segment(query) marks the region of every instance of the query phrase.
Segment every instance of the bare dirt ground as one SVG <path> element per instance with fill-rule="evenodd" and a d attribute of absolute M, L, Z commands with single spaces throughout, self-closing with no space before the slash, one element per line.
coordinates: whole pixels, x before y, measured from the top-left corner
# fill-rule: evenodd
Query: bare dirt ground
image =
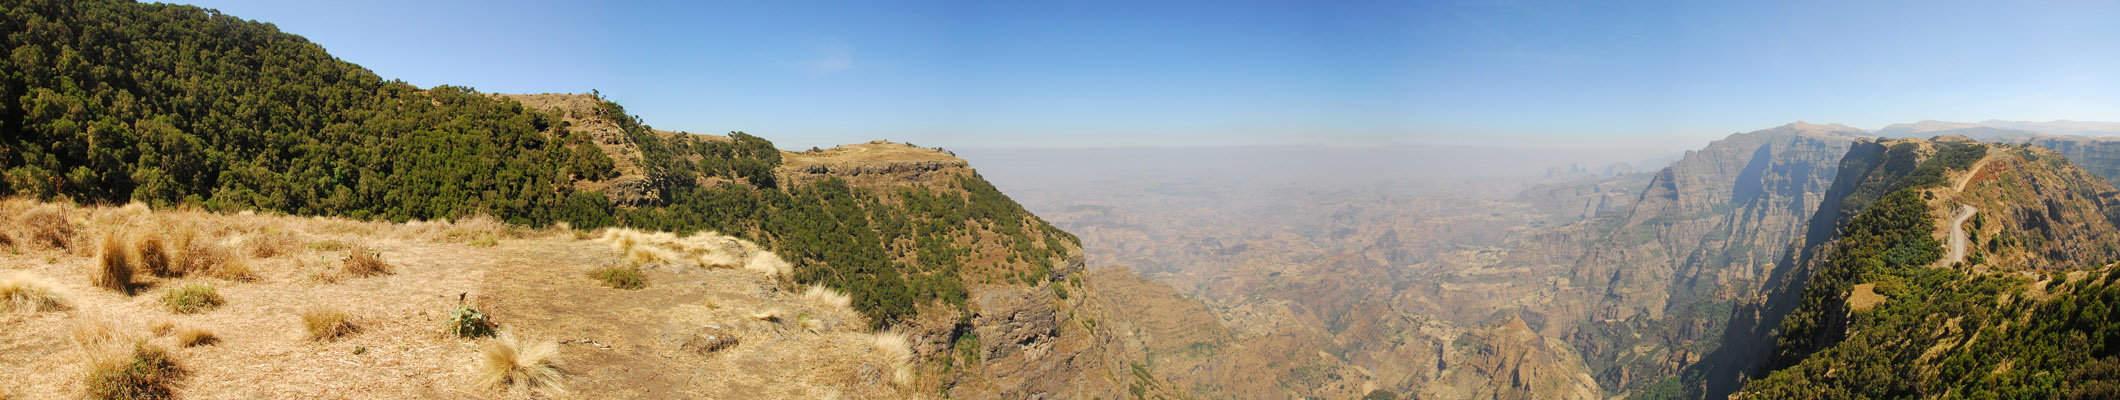
<path fill-rule="evenodd" d="M 812 164 L 847 163 L 880 163 L 930 161 L 964 164 L 963 160 L 939 150 L 918 147 L 897 143 L 877 141 L 868 143 L 845 145 L 812 152 L 783 152 L 784 168 L 800 169 Z"/>
<path fill-rule="evenodd" d="M 637 290 L 610 289 L 587 275 L 594 268 L 624 262 L 612 246 L 569 230 L 523 230 L 491 222 L 388 224 L 339 219 L 233 215 L 184 211 L 131 215 L 117 208 L 85 208 L 67 212 L 76 231 L 72 247 L 55 249 L 18 242 L 0 248 L 0 277 L 24 275 L 58 292 L 69 307 L 59 311 L 0 310 L 0 397 L 15 399 L 82 398 L 86 351 L 69 340 L 71 327 L 89 321 L 106 321 L 122 335 L 169 349 L 188 374 L 174 388 L 177 398 L 902 398 L 911 395 L 892 374 L 901 368 L 844 302 L 818 301 L 771 275 L 740 268 L 714 268 L 678 263 L 648 263 L 642 270 L 650 286 Z M 176 278 L 135 277 L 145 287 L 133 296 L 88 284 L 97 236 L 107 232 L 174 231 L 188 228 L 246 250 L 271 243 L 270 237 L 290 238 L 280 253 L 240 251 L 259 277 L 246 283 L 199 276 Z M 479 387 L 471 383 L 481 345 L 492 339 L 463 339 L 444 334 L 445 321 L 461 299 L 490 313 L 503 330 L 521 337 L 559 342 L 563 393 L 532 393 Z M 225 305 L 197 314 L 173 314 L 158 299 L 162 290 L 193 283 L 212 284 L 225 299 Z M 327 341 L 310 340 L 298 313 L 318 306 L 344 309 L 360 329 L 349 336 Z M 396 272 L 382 277 L 329 277 L 354 244 L 372 246 Z M 184 348 L 149 327 L 166 322 L 180 328 L 207 328 L 221 339 L 215 344 Z M 37 204 L 13 199 L 0 208 L 0 231 L 22 236 L 12 217 Z M 703 335 L 738 338 L 740 343 L 711 352 L 686 348 Z"/>

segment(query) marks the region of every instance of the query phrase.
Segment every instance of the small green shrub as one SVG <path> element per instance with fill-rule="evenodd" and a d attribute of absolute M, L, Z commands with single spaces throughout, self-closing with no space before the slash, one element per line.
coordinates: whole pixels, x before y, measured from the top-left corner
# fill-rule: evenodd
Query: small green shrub
<path fill-rule="evenodd" d="M 474 307 L 466 305 L 461 305 L 451 312 L 447 327 L 450 334 L 457 337 L 466 338 L 472 338 L 485 337 L 494 335 L 494 325 L 488 315 Z"/>
<path fill-rule="evenodd" d="M 173 313 L 188 314 L 202 312 L 216 308 L 224 304 L 224 299 L 219 295 L 214 287 L 206 284 L 191 284 L 180 288 L 165 290 L 160 299 Z"/>
<path fill-rule="evenodd" d="M 637 268 L 617 266 L 613 265 L 591 271 L 590 277 L 600 281 L 606 286 L 617 289 L 635 290 L 644 288 L 648 285 Z"/>

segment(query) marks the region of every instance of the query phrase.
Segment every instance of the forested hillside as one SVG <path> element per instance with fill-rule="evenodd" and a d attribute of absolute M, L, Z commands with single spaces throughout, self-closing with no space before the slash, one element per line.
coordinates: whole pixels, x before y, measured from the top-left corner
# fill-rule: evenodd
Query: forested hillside
<path fill-rule="evenodd" d="M 763 138 L 735 132 L 727 138 L 653 131 L 614 103 L 599 100 L 593 115 L 563 116 L 462 87 L 417 88 L 334 58 L 322 47 L 272 26 L 189 6 L 119 1 L 13 1 L 0 14 L 7 68 L 0 72 L 0 194 L 107 204 L 141 201 L 158 206 L 193 206 L 214 210 L 255 210 L 393 220 L 462 218 L 484 213 L 514 224 L 540 226 L 565 221 L 577 228 L 628 226 L 675 231 L 716 230 L 752 238 L 798 260 L 797 281 L 823 283 L 852 293 L 859 308 L 879 327 L 909 317 L 916 306 L 933 300 L 964 307 L 964 280 L 1028 283 L 1044 280 L 1075 240 L 1032 216 L 973 174 L 933 189 L 880 190 L 829 179 L 792 187 L 776 181 L 783 154 Z M 569 120 L 596 119 L 618 124 L 656 196 L 634 204 L 617 205 L 601 191 L 578 190 L 576 182 L 615 178 L 612 156 L 572 129 Z M 1011 263 L 971 263 L 992 251 Z M 1005 267 L 1036 273 L 999 274 L 977 269 Z"/>
<path fill-rule="evenodd" d="M 1849 158 L 1872 158 L 1866 179 L 1846 202 L 1867 205 L 1843 224 L 1842 232 L 1802 293 L 1800 304 L 1782 323 L 1772 373 L 1746 385 L 1746 398 L 1895 398 L 1920 397 L 2003 398 L 2108 398 L 2116 393 L 2114 367 L 2120 349 L 2106 344 L 2112 336 L 2112 272 L 2106 261 L 2115 256 L 2110 185 L 2050 151 L 2031 147 L 1972 143 L 1961 138 L 1931 140 L 1896 140 L 1860 147 L 1880 150 L 1875 156 L 1858 149 Z M 1944 239 L 1962 235 L 1966 244 L 1954 245 Z"/>

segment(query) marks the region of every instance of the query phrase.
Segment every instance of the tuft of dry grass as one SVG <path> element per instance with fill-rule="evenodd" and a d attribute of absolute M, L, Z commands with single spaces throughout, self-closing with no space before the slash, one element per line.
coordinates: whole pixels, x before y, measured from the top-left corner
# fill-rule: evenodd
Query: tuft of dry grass
<path fill-rule="evenodd" d="M 64 310 L 69 307 L 67 301 L 46 284 L 24 273 L 17 273 L 0 281 L 0 309 L 5 309 L 32 313 L 36 312 Z"/>
<path fill-rule="evenodd" d="M 175 326 L 174 322 L 167 320 L 161 320 L 150 325 L 150 333 L 157 337 L 171 334 L 175 330 Z"/>
<path fill-rule="evenodd" d="M 884 360 L 884 364 L 890 364 L 890 383 L 896 383 L 901 387 L 914 384 L 914 347 L 912 347 L 912 339 L 907 339 L 904 332 L 897 332 L 897 330 L 884 330 L 884 332 L 877 332 L 869 339 L 869 343 Z"/>
<path fill-rule="evenodd" d="M 84 317 L 74 319 L 69 329 L 69 338 L 76 348 L 84 352 L 92 352 L 104 348 L 107 344 L 119 342 L 121 338 L 118 329 L 106 321 L 101 319 Z"/>
<path fill-rule="evenodd" d="M 25 240 L 32 244 L 58 249 L 71 248 L 76 229 L 68 219 L 68 211 L 57 205 L 46 204 L 35 207 L 19 216 L 17 223 Z"/>
<path fill-rule="evenodd" d="M 823 307 L 832 308 L 836 310 L 850 310 L 851 298 L 847 295 L 843 294 L 821 285 L 812 285 L 802 296 L 804 300 L 818 306 Z"/>
<path fill-rule="evenodd" d="M 129 255 L 130 251 L 116 233 L 111 233 L 103 235 L 96 258 L 89 272 L 91 285 L 119 291 L 131 295 L 133 291 L 132 281 L 133 267 Z"/>
<path fill-rule="evenodd" d="M 911 385 L 913 376 L 913 355 L 908 336 L 902 332 L 892 331 L 885 331 L 874 334 L 871 339 L 871 344 L 879 353 L 887 364 L 892 366 L 893 372 L 893 382 L 901 387 Z"/>
<path fill-rule="evenodd" d="M 175 339 L 179 346 L 184 347 L 194 347 L 204 345 L 209 345 L 218 343 L 220 339 L 210 331 L 202 328 L 190 327 L 176 331 Z"/>
<path fill-rule="evenodd" d="M 468 239 L 475 240 L 481 237 L 496 237 L 508 235 L 512 231 L 511 227 L 497 218 L 482 212 L 460 220 L 453 223 L 451 227 L 445 234 L 452 241 L 460 241 Z"/>
<path fill-rule="evenodd" d="M 302 247 L 300 242 L 290 234 L 283 232 L 272 232 L 253 236 L 242 242 L 249 248 L 251 256 L 257 258 L 271 258 L 294 253 L 298 249 Z"/>
<path fill-rule="evenodd" d="M 94 399 L 165 399 L 173 397 L 172 389 L 176 381 L 183 378 L 187 373 L 168 352 L 160 347 L 135 342 L 129 351 L 105 350 L 89 357 L 82 384 L 88 397 Z"/>
<path fill-rule="evenodd" d="M 348 275 L 359 277 L 365 277 L 394 274 L 394 267 L 383 261 L 380 257 L 380 253 L 364 245 L 355 245 L 351 247 L 349 256 L 343 260 L 341 270 Z"/>
<path fill-rule="evenodd" d="M 174 260 L 169 247 L 159 233 L 148 232 L 139 235 L 133 245 L 138 255 L 136 270 L 158 277 L 171 277 L 180 275 L 173 264 Z"/>
<path fill-rule="evenodd" d="M 750 317 L 756 320 L 761 321 L 775 323 L 781 322 L 783 319 L 782 312 L 775 310 L 767 310 L 765 311 L 757 312 L 750 314 Z"/>
<path fill-rule="evenodd" d="M 677 258 L 674 253 L 662 247 L 654 246 L 642 246 L 636 245 L 627 250 L 626 255 L 626 259 L 634 265 L 657 265 L 669 263 Z"/>
<path fill-rule="evenodd" d="M 203 238 L 195 238 L 181 239 L 183 251 L 175 259 L 172 275 L 201 274 L 224 280 L 244 282 L 256 280 L 258 276 L 244 257 L 224 244 Z"/>
<path fill-rule="evenodd" d="M 793 271 L 792 265 L 772 252 L 757 248 L 755 244 L 748 242 L 743 242 L 744 246 L 751 251 L 749 259 L 743 264 L 746 269 L 759 272 L 769 277 L 787 277 L 792 275 Z"/>
<path fill-rule="evenodd" d="M 480 362 L 474 378 L 477 385 L 493 390 L 515 389 L 549 394 L 566 393 L 560 381 L 562 376 L 556 364 L 559 353 L 556 343 L 549 341 L 527 341 L 517 339 L 511 332 L 501 332 L 496 339 L 487 342 L 481 349 Z"/>
<path fill-rule="evenodd" d="M 489 248 L 497 246 L 499 243 L 499 236 L 492 234 L 484 234 L 472 240 L 472 241 L 467 244 L 472 247 L 483 248 Z"/>
<path fill-rule="evenodd" d="M 243 282 L 251 282 L 258 280 L 258 275 L 252 268 L 248 261 L 240 258 L 232 258 L 204 271 L 207 276 L 230 281 Z"/>
<path fill-rule="evenodd" d="M 594 270 L 589 273 L 590 277 L 601 282 L 606 286 L 617 289 L 634 290 L 647 287 L 647 283 L 637 267 L 612 265 Z"/>
<path fill-rule="evenodd" d="M 323 240 L 321 241 L 313 242 L 308 245 L 310 249 L 318 251 L 339 251 L 344 250 L 348 247 L 344 242 L 337 240 Z"/>
<path fill-rule="evenodd" d="M 208 311 L 223 305 L 225 301 L 213 286 L 201 283 L 195 283 L 176 288 L 163 291 L 160 299 L 171 312 L 182 314 L 188 314 Z"/>
<path fill-rule="evenodd" d="M 351 322 L 349 314 L 340 309 L 328 307 L 319 307 L 306 310 L 301 313 L 304 325 L 312 340 L 323 341 L 333 340 L 358 331 L 358 327 Z"/>
<path fill-rule="evenodd" d="M 714 232 L 702 232 L 681 238 L 669 232 L 648 232 L 629 229 L 604 229 L 598 240 L 609 244 L 612 250 L 636 265 L 693 265 L 705 268 L 745 268 L 777 278 L 786 277 L 792 273 L 792 264 L 752 242 Z"/>

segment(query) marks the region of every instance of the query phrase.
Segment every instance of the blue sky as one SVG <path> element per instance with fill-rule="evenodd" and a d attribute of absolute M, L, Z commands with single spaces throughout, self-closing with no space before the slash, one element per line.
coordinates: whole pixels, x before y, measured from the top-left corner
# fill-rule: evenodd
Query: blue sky
<path fill-rule="evenodd" d="M 791 149 L 885 139 L 948 147 L 1097 147 L 1289 144 L 1495 144 L 1691 148 L 1723 135 L 1801 120 L 1869 128 L 1920 120 L 2120 120 L 2120 18 L 2120 3 L 1989 3 L 1863 1 L 1673 2 L 1069 1 L 845 1 L 502 2 L 377 0 L 356 2 L 208 1 L 194 3 L 308 37 L 341 58 L 422 87 L 452 83 L 500 93 L 600 91 L 658 128 L 703 133 L 750 131 Z"/>

